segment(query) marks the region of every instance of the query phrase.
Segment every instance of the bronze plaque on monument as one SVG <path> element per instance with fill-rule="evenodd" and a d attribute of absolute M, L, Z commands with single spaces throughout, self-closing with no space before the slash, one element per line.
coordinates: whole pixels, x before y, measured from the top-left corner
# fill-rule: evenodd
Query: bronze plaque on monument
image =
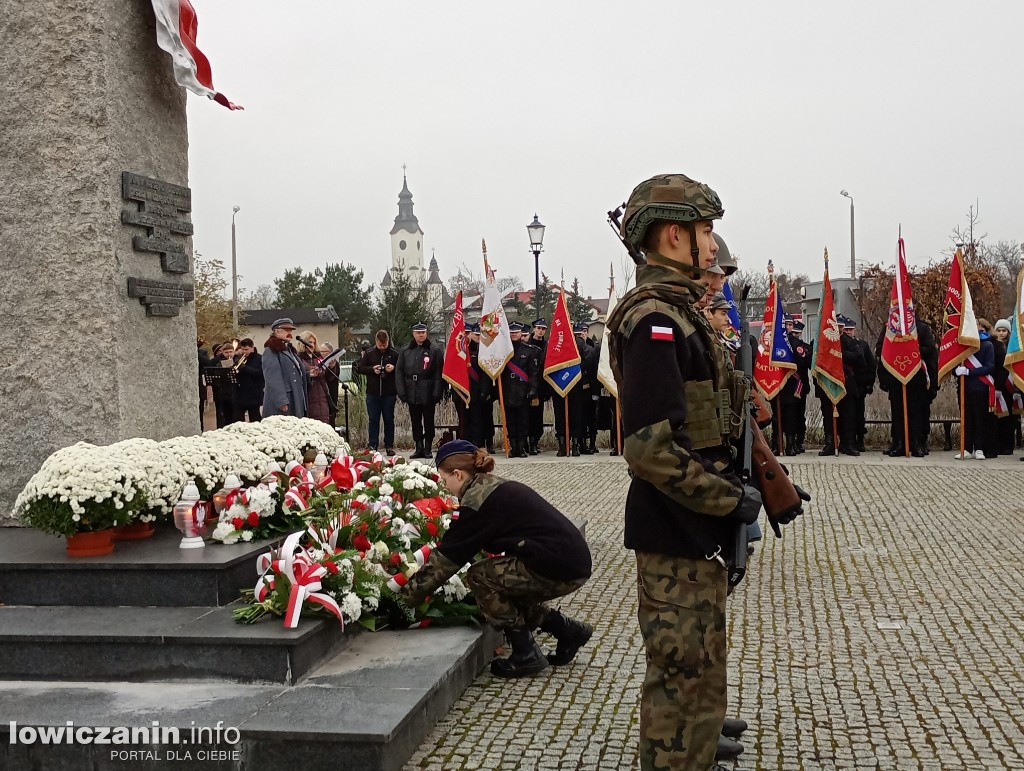
<path fill-rule="evenodd" d="M 164 182 L 126 171 L 122 173 L 122 195 L 125 200 L 138 203 L 138 208 L 122 210 L 121 218 L 123 224 L 147 228 L 147 236 L 136 235 L 133 239 L 134 250 L 161 254 L 162 271 L 173 273 L 189 273 L 189 261 L 184 244 L 172 238 L 172 234 L 187 236 L 193 235 L 193 224 L 181 215 L 191 212 L 191 193 L 189 188 Z"/>

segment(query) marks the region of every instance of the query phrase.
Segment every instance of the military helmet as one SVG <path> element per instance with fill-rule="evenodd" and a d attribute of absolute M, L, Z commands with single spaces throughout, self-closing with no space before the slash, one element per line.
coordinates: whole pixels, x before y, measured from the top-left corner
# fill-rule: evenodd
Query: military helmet
<path fill-rule="evenodd" d="M 627 201 L 622 222 L 622 238 L 632 246 L 640 250 L 648 227 L 655 221 L 666 221 L 688 224 L 703 220 L 713 220 L 722 218 L 724 211 L 720 198 L 710 187 L 681 174 L 661 174 L 644 181 L 635 188 Z"/>
<path fill-rule="evenodd" d="M 723 271 L 728 276 L 736 272 L 738 266 L 735 260 L 732 256 L 723 238 L 717 233 L 713 233 L 713 236 L 718 245 L 718 250 L 716 254 L 716 263 Z"/>

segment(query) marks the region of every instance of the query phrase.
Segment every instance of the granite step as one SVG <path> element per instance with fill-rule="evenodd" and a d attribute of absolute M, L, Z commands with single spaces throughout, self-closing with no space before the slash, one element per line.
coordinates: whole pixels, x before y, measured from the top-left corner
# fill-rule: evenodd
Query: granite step
<path fill-rule="evenodd" d="M 130 682 L 212 679 L 242 683 L 271 683 L 292 684 L 327 657 L 344 649 L 362 627 L 350 624 L 344 631 L 336 619 L 303 618 L 296 629 L 285 629 L 280 618 L 266 618 L 250 626 L 234 622 L 232 612 L 238 605 L 219 607 L 132 607 L 12 606 L 0 606 L 0 680 L 114 680 Z"/>
<path fill-rule="evenodd" d="M 143 684 L 115 682 L 4 682 L 0 694 L 0 769 L 47 768 L 132 769 L 136 771 L 161 771 L 174 759 L 183 767 L 216 770 L 277 771 L 281 768 L 328 769 L 335 771 L 398 771 L 488 663 L 499 637 L 489 628 L 454 627 L 359 634 L 341 654 L 325 661 L 294 686 L 196 682 L 162 684 L 159 689 Z M 64 727 L 69 720 L 77 727 L 121 726 L 150 728 L 157 720 L 161 729 L 178 727 L 181 741 L 145 741 L 135 745 L 104 745 L 93 743 L 23 744 L 11 739 L 11 725 Z M 217 743 L 210 730 L 220 722 L 223 728 L 237 728 L 241 739 L 235 744 Z M 551 670 L 540 676 L 571 677 L 571 671 Z M 196 742 L 192 727 L 202 729 Z"/>
<path fill-rule="evenodd" d="M 211 544 L 201 549 L 179 549 L 180 533 L 164 522 L 150 539 L 118 542 L 112 554 L 96 557 L 68 557 L 64 547 L 64 539 L 26 528 L 3 528 L 0 532 L 0 603 L 10 605 L 95 606 L 155 606 L 174 607 L 219 606 L 238 600 L 240 589 L 252 587 L 256 581 L 256 557 L 281 541 L 277 539 L 231 545 Z"/>

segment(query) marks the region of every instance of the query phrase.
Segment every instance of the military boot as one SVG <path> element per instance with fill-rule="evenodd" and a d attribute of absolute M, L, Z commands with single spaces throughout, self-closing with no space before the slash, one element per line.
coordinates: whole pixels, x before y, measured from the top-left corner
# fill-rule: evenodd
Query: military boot
<path fill-rule="evenodd" d="M 786 435 L 785 440 L 785 456 L 793 456 L 797 455 L 796 446 L 796 442 L 795 438 L 791 435 Z"/>
<path fill-rule="evenodd" d="M 577 652 L 591 637 L 594 629 L 589 625 L 574 619 L 567 618 L 555 609 L 549 613 L 541 625 L 540 630 L 554 636 L 558 642 L 555 651 L 547 654 L 547 659 L 553 666 L 561 666 L 567 664 L 573 659 Z"/>
<path fill-rule="evenodd" d="M 719 736 L 715 756 L 715 760 L 727 760 L 735 758 L 744 752 L 744 746 L 740 743 L 724 736 Z"/>
<path fill-rule="evenodd" d="M 539 443 L 539 439 L 530 439 L 529 454 L 532 455 L 536 455 L 540 454 Z"/>
<path fill-rule="evenodd" d="M 748 727 L 747 721 L 736 718 L 725 718 L 721 731 L 722 735 L 731 738 L 738 738 Z"/>
<path fill-rule="evenodd" d="M 416 444 L 414 452 L 410 456 L 411 459 L 415 459 L 427 457 L 424 451 L 424 448 L 422 440 L 418 440 Z"/>
<path fill-rule="evenodd" d="M 492 660 L 490 667 L 493 675 L 504 678 L 515 678 L 532 675 L 540 672 L 549 667 L 549 663 L 530 631 L 523 627 L 506 630 L 506 636 L 512 648 L 512 653 L 508 658 Z"/>
<path fill-rule="evenodd" d="M 557 445 L 557 457 L 566 457 L 567 455 L 566 446 L 564 437 L 556 437 Z"/>
<path fill-rule="evenodd" d="M 581 453 L 580 448 L 580 443 L 576 440 L 571 440 L 571 446 L 570 455 L 573 457 L 580 457 Z"/>
<path fill-rule="evenodd" d="M 599 453 L 598 449 L 596 445 L 596 436 L 592 436 L 594 437 L 590 437 L 589 444 L 590 454 L 594 455 Z"/>
<path fill-rule="evenodd" d="M 528 458 L 529 454 L 527 450 L 527 444 L 526 440 L 521 439 L 517 442 L 518 448 L 518 453 L 513 455 L 513 457 L 524 458 Z"/>
<path fill-rule="evenodd" d="M 834 445 L 826 436 L 826 443 L 824 447 L 819 451 L 818 456 L 832 456 L 836 454 Z"/>

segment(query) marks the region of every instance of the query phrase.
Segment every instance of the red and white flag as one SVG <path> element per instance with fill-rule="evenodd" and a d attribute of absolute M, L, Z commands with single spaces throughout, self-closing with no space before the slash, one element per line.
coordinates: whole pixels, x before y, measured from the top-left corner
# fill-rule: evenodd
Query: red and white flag
<path fill-rule="evenodd" d="M 210 98 L 231 110 L 241 110 L 245 108 L 231 102 L 221 93 L 214 89 L 210 62 L 197 45 L 198 20 L 194 9 L 189 0 L 151 0 L 156 18 L 157 40 L 159 47 L 171 55 L 176 83 L 198 95 Z"/>
<path fill-rule="evenodd" d="M 981 343 L 969 288 L 963 270 L 961 250 L 957 249 L 952 261 L 949 283 L 946 294 L 944 306 L 944 323 L 939 350 L 939 371 L 938 375 L 940 382 L 966 359 L 978 351 Z"/>
<path fill-rule="evenodd" d="M 916 323 L 916 315 L 906 263 L 904 241 L 899 237 L 897 268 L 891 293 L 890 306 L 881 353 L 882 364 L 901 384 L 908 384 L 922 367 Z"/>
<path fill-rule="evenodd" d="M 456 293 L 452 327 L 449 335 L 442 373 L 442 378 L 449 383 L 467 405 L 470 401 L 470 358 L 468 346 L 469 342 L 465 330 L 462 291 Z"/>

